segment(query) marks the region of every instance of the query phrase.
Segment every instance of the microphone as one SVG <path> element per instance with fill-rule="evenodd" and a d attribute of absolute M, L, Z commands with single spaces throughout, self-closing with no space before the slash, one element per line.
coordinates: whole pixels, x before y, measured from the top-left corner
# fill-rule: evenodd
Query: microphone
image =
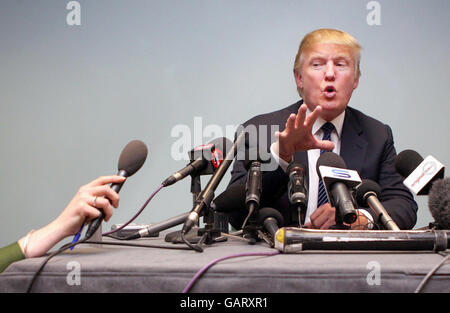
<path fill-rule="evenodd" d="M 147 146 L 142 141 L 138 140 L 133 140 L 128 143 L 123 149 L 120 155 L 118 163 L 118 173 L 117 175 L 125 177 L 130 177 L 140 169 L 144 163 L 147 157 L 148 151 Z M 86 232 L 86 238 L 90 238 L 95 232 L 101 224 L 105 216 L 104 212 L 100 210 L 101 213 L 100 216 L 92 220 Z M 122 187 L 124 182 L 120 183 L 114 183 L 110 186 L 115 192 L 119 193 Z"/>
<path fill-rule="evenodd" d="M 282 214 L 277 210 L 273 208 L 267 207 L 265 207 L 258 211 L 258 213 L 257 217 L 259 225 L 262 225 L 271 236 L 271 239 L 274 240 L 276 232 L 278 231 L 278 229 L 284 225 L 284 220 Z"/>
<path fill-rule="evenodd" d="M 438 228 L 443 229 L 450 229 L 450 179 L 448 176 L 447 178 L 438 180 L 434 182 L 429 193 L 428 202 L 429 208 L 432 216 L 437 224 Z"/>
<path fill-rule="evenodd" d="M 307 209 L 308 194 L 305 186 L 306 166 L 299 162 L 295 161 L 288 165 L 287 172 L 289 177 L 288 188 L 288 197 L 291 204 L 297 206 L 299 226 L 301 224 L 303 219 L 302 219 L 301 215 L 304 215 Z"/>
<path fill-rule="evenodd" d="M 336 214 L 337 224 L 341 224 L 341 220 L 347 224 L 351 224 L 355 222 L 357 218 L 356 210 L 349 189 L 353 188 L 360 184 L 361 180 L 358 173 L 353 170 L 348 170 L 344 160 L 338 154 L 331 152 L 324 152 L 319 158 L 316 165 L 316 169 L 319 177 L 323 182 L 330 204 L 337 209 Z"/>
<path fill-rule="evenodd" d="M 259 208 L 261 192 L 262 188 L 261 164 L 259 161 L 252 161 L 248 170 L 248 174 L 247 179 L 245 190 L 246 190 L 245 204 L 249 211 L 249 216 L 251 216 L 255 210 Z"/>
<path fill-rule="evenodd" d="M 424 159 L 420 154 L 413 150 L 405 150 L 398 154 L 395 160 L 395 167 L 398 173 L 405 178 L 403 182 L 405 186 L 417 195 L 428 195 L 433 182 L 440 178 L 444 178 L 445 166 L 432 156 L 430 155 Z"/>
<path fill-rule="evenodd" d="M 321 230 L 287 227 L 283 227 L 276 232 L 275 239 L 275 248 L 285 253 L 298 253 L 305 250 L 404 250 L 420 250 L 445 251 L 450 245 L 450 232 L 443 230 L 406 230 L 402 231 L 380 230 L 382 231 L 372 230 L 368 231 L 362 230 Z"/>
<path fill-rule="evenodd" d="M 231 141 L 224 137 L 213 139 L 210 143 L 193 148 L 189 153 L 191 162 L 186 166 L 163 181 L 162 185 L 165 187 L 169 186 L 181 180 L 190 175 L 206 175 L 213 174 L 217 169 L 223 160 L 223 156 L 226 155 L 227 148 L 231 146 Z"/>
<path fill-rule="evenodd" d="M 400 229 L 397 225 L 388 214 L 378 198 L 381 192 L 381 187 L 377 183 L 373 181 L 368 179 L 364 179 L 360 185 L 356 189 L 356 197 L 358 205 L 365 207 L 370 207 L 373 211 L 378 217 L 378 219 L 386 229 L 399 231 Z"/>
<path fill-rule="evenodd" d="M 167 219 L 158 223 L 150 225 L 125 238 L 125 240 L 131 240 L 149 236 L 149 235 L 153 234 L 158 233 L 161 231 L 166 230 L 175 226 L 182 224 L 186 219 L 189 214 L 189 212 L 187 212 Z"/>
<path fill-rule="evenodd" d="M 245 203 L 248 210 L 248 214 L 242 225 L 242 229 L 244 228 L 248 220 L 252 223 L 254 222 L 254 218 L 253 213 L 259 208 L 262 190 L 262 163 L 267 163 L 270 161 L 268 159 L 264 159 L 261 154 L 256 147 L 253 147 L 248 150 L 244 161 L 244 165 L 248 172 L 247 175 L 247 179 L 245 187 L 246 192 Z"/>
<path fill-rule="evenodd" d="M 199 217 L 202 211 L 209 206 L 214 197 L 214 192 L 220 182 L 225 174 L 228 168 L 231 164 L 238 151 L 238 147 L 240 147 L 245 138 L 245 132 L 242 131 L 233 144 L 230 150 L 226 155 L 225 159 L 221 162 L 218 168 L 209 181 L 205 188 L 199 195 L 196 200 L 196 205 L 191 211 L 186 220 L 184 224 L 181 232 L 182 236 L 190 231 L 194 225 L 196 225 L 199 219 Z"/>

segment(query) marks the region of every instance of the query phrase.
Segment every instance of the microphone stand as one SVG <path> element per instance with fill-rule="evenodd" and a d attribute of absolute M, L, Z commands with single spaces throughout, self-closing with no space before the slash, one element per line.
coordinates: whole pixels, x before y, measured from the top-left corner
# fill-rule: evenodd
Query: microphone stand
<path fill-rule="evenodd" d="M 197 204 L 196 203 L 196 200 L 201 191 L 201 182 L 200 175 L 191 175 L 191 191 L 193 198 L 193 205 Z"/>
<path fill-rule="evenodd" d="M 224 225 L 228 226 L 228 220 L 222 222 L 221 217 L 223 219 L 226 215 L 220 213 L 213 210 L 212 206 L 208 205 L 203 214 L 203 223 L 205 224 L 204 228 L 195 227 L 184 237 L 191 243 L 200 245 L 204 243 L 208 245 L 218 242 L 222 242 L 227 241 L 227 238 L 222 236 L 221 233 L 224 232 Z M 193 198 L 193 206 L 197 205 L 197 198 L 201 191 L 201 184 L 200 175 L 191 176 L 191 191 Z M 165 242 L 178 243 L 184 243 L 181 237 L 181 230 L 166 234 Z"/>
<path fill-rule="evenodd" d="M 205 227 L 198 230 L 198 236 L 202 236 L 198 242 L 200 246 L 204 242 L 205 244 L 210 245 L 217 242 L 222 242 L 227 241 L 227 238 L 221 235 L 222 231 L 220 227 L 220 221 L 216 221 L 216 217 L 217 217 L 219 213 L 214 211 L 210 204 L 205 211 L 203 216 L 203 220 Z"/>
<path fill-rule="evenodd" d="M 192 195 L 193 202 L 193 206 L 195 206 L 197 202 L 197 198 L 201 191 L 201 181 L 200 174 L 195 175 L 191 175 L 191 184 L 190 191 Z M 165 242 L 180 243 L 184 243 L 181 237 L 181 230 L 168 233 L 165 237 Z M 198 243 L 201 239 L 201 235 L 196 235 L 198 236 L 192 235 L 196 232 L 199 233 L 200 231 L 198 225 L 192 229 L 187 237 L 187 240 L 192 243 Z"/>
<path fill-rule="evenodd" d="M 243 233 L 243 238 L 247 239 L 249 244 L 253 245 L 254 244 L 260 240 L 260 238 L 259 234 L 261 233 L 262 229 L 262 225 L 259 224 L 257 220 L 257 210 L 258 208 L 256 204 L 256 203 L 251 202 L 253 203 L 249 204 L 254 206 L 254 209 L 252 213 L 248 218 L 248 220 L 246 224 L 242 227 Z"/>
<path fill-rule="evenodd" d="M 185 233 L 188 233 L 193 224 L 198 221 L 199 216 L 203 211 L 203 215 L 208 214 L 211 209 L 211 203 L 214 197 L 214 193 L 219 183 L 220 183 L 228 168 L 231 164 L 236 156 L 240 145 L 245 137 L 245 132 L 241 132 L 237 138 L 236 138 L 230 151 L 228 151 L 225 157 L 222 161 L 214 174 L 213 174 L 205 188 L 199 195 L 193 208 L 185 223 L 181 232 L 181 238 L 184 239 Z M 183 240 L 187 245 L 198 252 L 204 251 L 201 247 L 203 240 L 209 240 L 209 242 L 217 242 L 214 237 L 212 230 L 209 226 L 207 232 L 205 229 L 205 233 L 197 246 L 192 246 L 187 240 Z M 212 218 L 214 218 L 214 214 L 212 214 Z M 212 224 L 209 221 L 208 224 Z"/>

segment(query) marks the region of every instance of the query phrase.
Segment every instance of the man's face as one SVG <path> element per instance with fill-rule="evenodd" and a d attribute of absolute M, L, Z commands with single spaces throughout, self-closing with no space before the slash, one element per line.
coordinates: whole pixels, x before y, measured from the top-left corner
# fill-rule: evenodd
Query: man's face
<path fill-rule="evenodd" d="M 353 90 L 357 88 L 359 79 L 356 74 L 355 60 L 350 48 L 343 45 L 327 43 L 320 43 L 314 45 L 303 54 L 303 61 L 300 70 L 295 73 L 296 82 L 302 93 L 302 97 L 309 110 L 313 111 L 318 104 L 323 108 L 321 117 L 328 121 L 332 120 L 345 110 L 352 94 Z"/>

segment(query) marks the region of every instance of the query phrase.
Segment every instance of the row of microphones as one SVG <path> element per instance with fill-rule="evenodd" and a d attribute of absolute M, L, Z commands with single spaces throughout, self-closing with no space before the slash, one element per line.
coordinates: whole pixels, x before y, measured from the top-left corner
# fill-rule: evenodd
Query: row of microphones
<path fill-rule="evenodd" d="M 416 152 L 412 150 L 405 150 L 398 155 L 395 161 L 395 167 L 398 173 L 404 177 L 404 183 L 415 195 L 428 195 L 428 203 L 431 214 L 435 220 L 432 229 L 406 230 L 400 230 L 386 211 L 379 199 L 381 188 L 376 182 L 366 179 L 362 180 L 354 189 L 354 197 L 358 205 L 371 208 L 377 217 L 379 222 L 387 230 L 320 230 L 290 227 L 282 227 L 275 233 L 275 247 L 285 253 L 296 253 L 306 250 L 417 250 L 444 251 L 450 247 L 450 178 L 444 178 L 444 165 L 431 156 L 423 158 Z M 327 194 L 332 202 L 335 195 L 330 191 L 340 175 L 349 179 L 353 175 L 348 172 L 342 172 L 338 169 L 344 167 L 342 164 L 324 162 L 327 165 L 335 165 L 328 169 L 321 170 L 319 174 L 326 184 L 325 179 L 330 181 L 327 187 Z M 336 181 L 330 180 L 334 177 Z"/>
<path fill-rule="evenodd" d="M 319 159 L 317 165 L 318 174 L 323 181 L 331 205 L 336 207 L 337 220 L 349 224 L 356 222 L 356 206 L 371 208 L 378 217 L 378 221 L 387 229 L 398 229 L 397 225 L 390 217 L 378 199 L 380 192 L 380 188 L 378 184 L 370 180 L 361 180 L 356 171 L 346 169 L 346 164 L 340 156 L 331 152 L 323 153 Z M 306 172 L 306 166 L 298 162 L 293 162 L 288 166 L 287 173 L 289 175 L 288 190 L 288 195 L 290 203 L 297 206 L 300 212 L 305 213 L 307 206 L 307 201 L 308 195 L 305 182 Z M 247 181 L 247 185 L 232 185 L 222 194 L 215 199 L 220 204 L 215 206 L 217 211 L 227 213 L 248 210 L 248 189 L 249 181 L 253 175 L 248 175 Z"/>

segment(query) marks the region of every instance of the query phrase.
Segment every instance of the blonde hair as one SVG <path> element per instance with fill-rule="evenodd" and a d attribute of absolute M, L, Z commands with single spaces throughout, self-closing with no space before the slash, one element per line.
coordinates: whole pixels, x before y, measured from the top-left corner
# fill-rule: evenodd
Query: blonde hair
<path fill-rule="evenodd" d="M 346 46 L 350 48 L 353 54 L 355 62 L 355 70 L 356 78 L 359 78 L 361 76 L 360 65 L 360 52 L 362 48 L 356 39 L 347 33 L 336 29 L 329 29 L 325 28 L 312 31 L 305 36 L 301 42 L 295 59 L 294 68 L 294 73 L 299 72 L 303 61 L 304 52 L 306 51 L 314 45 L 320 43 L 326 43 L 337 44 Z"/>

